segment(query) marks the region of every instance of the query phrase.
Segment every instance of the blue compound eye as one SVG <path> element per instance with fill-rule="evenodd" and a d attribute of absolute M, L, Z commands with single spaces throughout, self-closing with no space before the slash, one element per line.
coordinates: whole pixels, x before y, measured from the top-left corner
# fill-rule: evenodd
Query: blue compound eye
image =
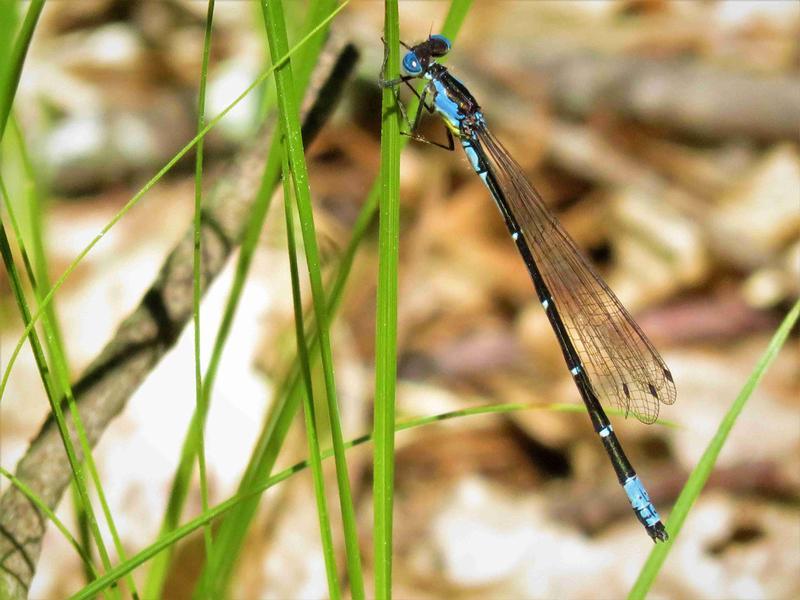
<path fill-rule="evenodd" d="M 451 42 L 444 36 L 437 34 L 429 36 L 429 43 L 432 56 L 439 57 L 446 55 L 451 50 Z"/>
<path fill-rule="evenodd" d="M 405 72 L 409 75 L 414 76 L 419 75 L 423 72 L 423 68 L 419 60 L 414 52 L 408 52 L 404 57 L 402 63 L 402 67 Z"/>

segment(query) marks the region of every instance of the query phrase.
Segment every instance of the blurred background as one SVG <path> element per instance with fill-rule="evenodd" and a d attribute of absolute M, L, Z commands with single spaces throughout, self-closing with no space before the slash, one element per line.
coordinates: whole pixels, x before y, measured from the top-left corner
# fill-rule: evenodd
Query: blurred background
<path fill-rule="evenodd" d="M 660 351 L 675 376 L 679 400 L 660 414 L 675 427 L 613 417 L 614 427 L 661 513 L 665 515 L 800 288 L 800 5 L 795 2 L 611 0 L 587 2 L 475 2 L 447 63 L 480 101 L 491 127 Z M 399 598 L 623 598 L 653 545 L 632 513 L 585 414 L 529 409 L 504 415 L 461 418 L 400 433 L 397 438 L 395 517 L 395 594 Z M 29 53 L 2 150 L 3 175 L 24 228 L 29 185 L 19 145 L 24 139 L 45 211 L 47 255 L 53 280 L 147 180 L 194 135 L 206 3 L 198 0 L 47 2 Z M 398 403 L 399 419 L 506 401 L 540 404 L 580 401 L 528 276 L 491 199 L 461 153 L 410 143 L 402 160 Z M 747 405 L 655 585 L 654 598 L 794 598 L 800 593 L 800 378 L 796 337 L 789 342 Z M 233 494 L 280 379 L 293 358 L 293 328 L 283 210 L 278 196 L 267 219 L 215 386 L 206 442 L 212 504 Z M 168 253 L 192 224 L 194 158 L 188 155 L 106 235 L 61 289 L 55 300 L 75 380 L 95 358 L 155 279 Z M 126 550 L 133 553 L 154 541 L 195 399 L 192 334 L 189 326 L 106 430 L 95 453 Z M 360 51 L 360 60 L 335 112 L 307 152 L 324 268 L 333 273 L 379 167 L 382 2 L 352 2 L 333 23 L 328 59 L 348 41 Z M 267 493 L 239 564 L 234 591 L 236 598 L 313 598 L 327 595 L 310 475 L 304 471 Z M 332 332 L 346 439 L 371 430 L 377 231 L 374 225 L 359 252 Z M 269 62 L 258 3 L 222 0 L 216 5 L 207 112 L 215 115 L 252 82 Z M 12 471 L 49 412 L 31 353 L 26 345 L 14 369 L 0 410 L 1 466 Z M 261 135 L 259 89 L 206 136 L 205 185 L 258 186 L 258 177 L 236 168 Z M 78 558 L 58 532 L 50 528 L 29 597 L 59 599 L 83 586 Z M 371 568 L 371 447 L 348 451 L 369 581 Z M 401 2 L 401 38 L 413 44 L 441 26 L 447 2 Z M 203 359 L 207 360 L 234 272 L 231 260 L 207 292 L 201 310 Z M 166 596 L 189 597 L 203 552 L 200 533 L 180 544 Z M 0 277 L 0 340 L 4 362 L 23 329 L 4 273 Z M 307 455 L 301 417 L 277 462 L 282 469 Z M 430 118 L 423 130 L 432 139 L 445 138 L 440 122 Z M 302 20 L 306 3 L 287 2 L 287 17 Z M 184 518 L 198 514 L 201 500 L 194 490 Z M 66 496 L 57 514 L 73 522 Z"/>

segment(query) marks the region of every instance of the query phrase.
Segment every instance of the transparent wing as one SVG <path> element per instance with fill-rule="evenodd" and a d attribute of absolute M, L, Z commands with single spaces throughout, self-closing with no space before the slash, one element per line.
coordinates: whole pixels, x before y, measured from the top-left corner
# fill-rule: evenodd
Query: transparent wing
<path fill-rule="evenodd" d="M 484 127 L 476 132 L 477 140 L 519 225 L 574 347 L 580 358 L 596 395 L 601 402 L 613 404 L 626 412 L 632 412 L 641 422 L 652 423 L 658 418 L 659 403 L 672 404 L 676 398 L 676 391 L 672 375 L 656 350 L 614 294 L 586 260 L 571 238 L 548 209 L 519 166 L 495 137 Z"/>

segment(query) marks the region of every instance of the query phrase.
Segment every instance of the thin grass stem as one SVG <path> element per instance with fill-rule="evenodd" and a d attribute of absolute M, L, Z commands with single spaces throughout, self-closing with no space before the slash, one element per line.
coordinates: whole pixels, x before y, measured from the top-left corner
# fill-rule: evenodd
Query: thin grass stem
<path fill-rule="evenodd" d="M 196 411 L 201 414 L 207 413 L 202 383 L 200 302 L 202 293 L 202 191 L 204 138 L 197 142 L 195 165 L 195 196 L 193 224 L 193 307 L 194 363 Z M 215 0 L 208 0 L 198 97 L 198 113 L 197 130 L 201 132 L 205 124 L 205 104 Z M 198 429 L 197 447 L 198 468 L 200 483 L 201 505 L 204 511 L 208 509 L 208 488 L 206 468 L 204 427 Z M 210 556 L 212 549 L 212 531 L 210 525 L 204 528 L 204 539 L 206 556 Z"/>
<path fill-rule="evenodd" d="M 374 575 L 375 597 L 379 600 L 388 600 L 392 597 L 393 517 L 395 393 L 397 362 L 397 299 L 399 244 L 399 203 L 400 143 L 399 112 L 394 89 L 385 86 L 382 91 L 381 162 L 380 180 L 381 194 L 379 209 L 379 262 L 376 307 L 376 339 L 375 362 L 373 482 L 374 540 Z M 386 44 L 385 79 L 394 80 L 399 76 L 399 12 L 396 0 L 385 0 L 384 38 Z"/>
<path fill-rule="evenodd" d="M 692 507 L 702 492 L 729 435 L 739 416 L 759 383 L 785 343 L 800 314 L 800 301 L 797 301 L 778 328 L 769 343 L 764 353 L 755 366 L 744 386 L 721 421 L 716 432 L 698 463 L 690 475 L 679 496 L 666 523 L 666 527 L 670 535 L 669 540 L 663 544 L 658 544 L 653 547 L 630 592 L 628 598 L 632 600 L 644 599 L 653 584 L 678 536 Z"/>
<path fill-rule="evenodd" d="M 288 160 L 288 154 L 284 152 L 283 165 L 283 183 L 284 205 L 291 278 L 297 354 L 302 375 L 304 415 L 317 510 L 330 599 L 337 600 L 341 598 L 330 519 L 327 502 L 317 426 L 317 421 L 311 371 L 308 352 L 303 315 L 303 306 L 300 286 L 293 218 L 291 173 Z"/>
<path fill-rule="evenodd" d="M 174 476 L 167 507 L 160 531 L 162 535 L 178 525 L 188 491 L 199 431 L 204 425 L 210 405 L 217 372 L 260 235 L 266 215 L 271 204 L 272 194 L 277 183 L 281 166 L 281 154 L 280 135 L 274 135 L 268 156 L 243 237 L 235 269 L 234 278 L 212 348 L 210 359 L 203 378 L 203 413 L 194 413 L 182 447 L 180 460 Z M 224 589 L 230 577 L 241 547 L 250 517 L 239 519 L 239 515 L 245 512 L 251 515 L 250 507 L 244 504 L 238 507 L 237 514 L 229 516 L 218 530 L 214 544 L 215 549 L 204 570 L 200 586 L 206 578 L 220 583 Z M 333 0 L 322 0 L 312 6 L 303 30 L 307 32 L 295 54 L 298 67 L 297 94 L 302 97 L 308 84 L 331 19 L 343 6 L 337 8 Z M 156 558 L 148 574 L 145 591 L 147 597 L 160 597 L 172 555 L 171 549 Z M 246 471 L 239 489 L 248 487 L 253 478 L 263 477 L 263 470 L 257 469 L 254 474 Z"/>
<path fill-rule="evenodd" d="M 13 47 L 7 66 L 7 70 L 0 71 L 0 75 L 5 79 L 0 82 L 0 141 L 2 141 L 20 79 L 25 58 L 39 18 L 44 5 L 44 0 L 31 0 L 24 20 Z"/>
<path fill-rule="evenodd" d="M 343 446 L 344 442 L 338 403 L 330 335 L 330 322 L 324 293 L 311 199 L 291 63 L 285 60 L 275 73 L 275 81 L 281 127 L 284 136 L 292 177 L 312 294 L 312 301 L 320 341 L 319 346 L 324 377 L 328 414 L 335 459 L 339 497 L 344 529 L 347 569 L 353 597 L 359 600 L 365 596 L 358 535 L 347 464 Z M 263 6 L 270 50 L 273 59 L 285 55 L 288 44 L 282 4 L 279 0 L 264 0 Z"/>
<path fill-rule="evenodd" d="M 303 460 L 260 482 L 252 489 L 241 491 L 197 517 L 163 535 L 155 542 L 133 556 L 125 563 L 121 564 L 72 596 L 72 600 L 87 600 L 167 548 L 174 545 L 211 521 L 227 514 L 241 504 L 261 495 L 266 490 L 286 480 L 310 466 L 310 460 Z M 585 408 L 577 405 L 556 403 L 540 405 L 517 403 L 483 405 L 427 416 L 411 418 L 396 424 L 395 429 L 398 432 L 458 418 L 483 415 L 500 415 L 525 410 L 550 410 L 574 413 L 586 413 Z M 373 439 L 373 434 L 369 433 L 347 441 L 344 448 L 349 449 L 367 443 Z M 326 460 L 334 456 L 332 448 L 322 452 L 322 459 Z"/>

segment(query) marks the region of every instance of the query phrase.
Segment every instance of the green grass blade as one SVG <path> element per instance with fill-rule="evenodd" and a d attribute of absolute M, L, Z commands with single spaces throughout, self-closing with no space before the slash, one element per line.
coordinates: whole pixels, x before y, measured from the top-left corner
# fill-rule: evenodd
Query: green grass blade
<path fill-rule="evenodd" d="M 22 231 L 16 216 L 10 197 L 9 191 L 5 183 L 5 178 L 0 173 L 0 194 L 3 200 L 3 205 L 6 209 L 10 223 L 16 239 L 18 249 L 22 259 L 25 269 L 27 275 L 32 287 L 36 289 L 37 284 L 35 272 L 24 242 Z M 22 289 L 21 278 L 18 283 L 19 288 Z"/>
<path fill-rule="evenodd" d="M 29 279 L 39 302 L 46 294 L 50 287 L 49 271 L 44 238 L 44 206 L 36 172 L 22 131 L 17 120 L 12 113 L 10 117 L 14 142 L 22 171 L 21 178 L 24 182 L 24 190 L 25 204 L 28 208 L 28 219 L 33 258 L 35 269 L 31 268 L 22 241 L 22 234 L 14 219 L 11 206 L 8 211 L 18 240 L 18 245 L 23 254 Z M 45 309 L 44 317 L 49 323 L 52 330 L 52 336 L 45 336 L 45 344 L 51 365 L 59 358 L 63 360 L 65 373 L 71 372 L 61 329 L 53 301 Z M 83 502 L 77 482 L 73 481 L 71 487 L 76 522 L 79 527 L 79 538 L 83 547 L 87 553 L 91 552 L 91 539 L 90 520 Z M 53 380 L 55 396 L 60 398 L 65 392 L 57 379 Z M 122 548 L 115 527 L 111 527 L 118 548 Z M 97 574 L 85 569 L 86 580 L 91 581 Z M 7 198 L 9 193 L 4 187 L 3 192 Z M 106 498 L 101 494 L 104 505 Z"/>
<path fill-rule="evenodd" d="M 21 28 L 14 44 L 7 68 L 0 72 L 3 79 L 0 83 L 0 140 L 2 140 L 21 75 L 24 62 L 35 28 L 44 5 L 44 0 L 32 0 L 30 4 Z"/>
<path fill-rule="evenodd" d="M 33 163 L 22 131 L 16 118 L 12 114 L 10 118 L 11 124 L 12 138 L 16 147 L 23 173 L 21 177 L 24 181 L 24 200 L 28 210 L 28 220 L 34 271 L 28 274 L 32 285 L 38 295 L 39 299 L 46 294 L 50 286 L 49 273 L 44 236 L 44 206 L 42 200 L 42 195 Z M 52 301 L 46 308 L 45 313 L 49 320 L 53 329 L 55 342 L 59 351 L 68 365 L 66 349 L 54 305 Z M 54 350 L 48 346 L 48 356 L 52 358 Z M 62 390 L 57 387 L 56 391 L 61 394 Z"/>
<path fill-rule="evenodd" d="M 61 407 L 61 397 L 57 394 L 53 376 L 45 358 L 44 351 L 36 330 L 31 328 L 28 336 L 37 366 L 62 440 L 79 494 L 86 511 L 92 533 L 106 571 L 111 569 L 110 559 L 101 534 L 90 502 L 82 465 L 78 459 Z M 31 324 L 31 313 L 24 292 L 23 285 L 15 264 L 4 224 L 0 220 L 0 250 L 9 281 L 24 323 Z M 9 217 L 13 224 L 19 247 L 25 249 L 2 176 L 0 176 L 0 188 Z M 56 375 L 70 402 L 72 397 L 63 361 L 55 360 Z M 86 442 L 83 428 L 72 400 L 69 407 L 74 410 L 73 418 L 81 443 Z M 53 331 L 46 316 L 43 320 L 43 328 L 49 344 L 55 349 Z M 29 275 L 33 276 L 30 263 L 26 258 L 26 265 Z M 86 455 L 84 445 L 84 456 L 91 462 L 91 455 Z M 58 359 L 58 353 L 54 352 L 54 358 Z"/>
<path fill-rule="evenodd" d="M 26 327 L 11 356 L 6 367 L 0 387 L 0 398 L 5 388 L 14 362 L 26 338 L 35 336 L 33 329 L 36 320 L 42 316 L 43 310 L 49 303 L 56 292 L 75 268 L 107 231 L 117 223 L 124 215 L 186 152 L 214 126 L 242 99 L 255 87 L 265 80 L 272 73 L 273 68 L 264 73 L 247 89 L 216 117 L 192 140 L 153 178 L 139 191 L 76 258 L 62 275 L 40 303 L 37 311 L 26 322 Z M 304 44 L 330 21 L 338 11 L 335 11 L 324 20 L 298 44 L 292 52 Z"/>
<path fill-rule="evenodd" d="M 239 489 L 243 492 L 260 485 L 271 472 L 281 446 L 300 402 L 299 383 L 300 376 L 296 366 L 281 384 L 275 387 L 278 391 L 274 403 L 276 409 L 271 414 L 258 442 L 253 458 L 248 466 Z M 377 209 L 381 190 L 380 181 L 375 182 L 356 220 L 351 237 L 341 257 L 328 302 L 328 310 L 332 314 L 338 309 L 351 271 L 356 252 L 369 230 Z M 224 521 L 217 536 L 215 551 L 229 555 L 236 555 L 240 551 L 245 532 L 256 510 L 258 497 L 250 496 L 239 504 Z M 472 3 L 464 0 L 452 3 L 442 30 L 450 39 L 455 39 L 467 9 Z M 309 352 L 316 347 L 317 339 L 316 334 L 308 333 Z M 220 568 L 210 567 L 210 575 L 216 579 L 225 576 Z M 223 538 L 231 541 L 221 549 Z M 312 352 L 311 360 L 318 355 Z M 400 143 L 405 144 L 407 140 L 403 138 Z"/>
<path fill-rule="evenodd" d="M 9 358 L 0 383 L 0 398 L 2 398 L 12 369 L 21 348 L 30 331 L 41 316 L 44 309 L 49 303 L 54 295 L 84 258 L 105 235 L 187 152 L 214 127 L 243 99 L 255 88 L 272 75 L 277 66 L 273 66 L 263 73 L 218 114 L 191 140 L 168 161 L 114 216 L 76 257 L 58 279 L 44 298 L 26 326 Z M 330 14 L 290 50 L 277 64 L 288 59 L 321 30 L 344 8 L 346 1 Z"/>
<path fill-rule="evenodd" d="M 261 485 L 271 472 L 290 425 L 300 404 L 301 395 L 299 391 L 300 377 L 296 364 L 277 389 L 272 411 L 263 429 L 239 487 L 240 492 L 245 492 Z M 351 270 L 356 253 L 369 230 L 377 210 L 381 190 L 380 181 L 376 180 L 357 218 L 349 241 L 341 257 L 328 300 L 328 310 L 332 314 L 339 308 Z M 241 550 L 245 534 L 258 506 L 258 496 L 251 495 L 237 505 L 223 521 L 215 541 L 215 554 L 228 557 L 237 556 Z M 458 0 L 451 5 L 442 32 L 451 39 L 455 39 L 467 9 L 472 1 Z M 203 576 L 215 579 L 230 578 L 230 571 L 223 572 L 225 568 L 230 569 L 230 564 L 211 561 Z M 311 331 L 307 336 L 311 361 L 319 354 L 314 352 L 318 339 Z M 242 244 L 242 256 L 245 251 L 246 242 Z M 401 144 L 405 144 L 407 140 L 403 137 Z M 206 385 L 209 379 L 207 371 Z"/>
<path fill-rule="evenodd" d="M 800 315 L 800 301 L 798 301 L 787 315 L 775 333 L 744 386 L 719 425 L 718 429 L 697 465 L 690 475 L 677 500 L 666 524 L 670 537 L 666 543 L 654 545 L 628 597 L 637 600 L 645 597 L 661 568 L 675 540 L 678 536 L 691 508 L 701 493 L 711 473 L 730 432 L 748 400 L 785 342 Z"/>
<path fill-rule="evenodd" d="M 203 380 L 203 414 L 194 413 L 183 444 L 179 464 L 176 470 L 160 532 L 162 536 L 178 525 L 190 484 L 194 457 L 197 451 L 199 430 L 205 421 L 218 368 L 247 276 L 271 202 L 272 194 L 277 183 L 281 167 L 281 144 L 279 135 L 275 135 L 270 148 L 266 164 L 242 241 L 232 283 Z M 258 502 L 240 504 L 233 515 L 222 524 L 216 536 L 214 556 L 209 560 L 204 573 L 212 580 L 221 582 L 227 579 L 238 555 L 251 517 Z M 311 9 L 304 29 L 307 33 L 299 44 L 295 46 L 298 67 L 297 94 L 302 97 L 309 82 L 330 21 L 344 6 L 336 7 L 334 0 L 317 1 Z M 154 560 L 148 575 L 144 597 L 160 597 L 171 559 L 172 548 Z M 268 475 L 259 459 L 252 459 L 239 489 L 249 489 L 255 481 Z"/>
<path fill-rule="evenodd" d="M 354 598 L 364 598 L 364 588 L 356 521 L 345 454 L 343 446 L 344 442 L 338 404 L 330 336 L 330 326 L 320 267 L 319 249 L 317 243 L 299 116 L 291 63 L 285 60 L 275 73 L 275 81 L 281 126 L 285 139 L 289 163 L 291 169 L 312 293 L 312 300 L 319 338 L 319 345 L 323 370 L 332 441 L 334 449 L 340 506 L 343 521 L 348 574 Z M 274 61 L 286 54 L 288 43 L 282 5 L 279 0 L 266 0 L 262 3 L 268 34 L 270 52 Z"/>
<path fill-rule="evenodd" d="M 0 0 L 0 56 L 10 56 L 13 45 L 13 39 L 19 20 L 18 12 L 19 4 L 18 0 Z M 5 63 L 0 62 L 0 87 L 3 87 L 8 67 L 10 67 L 10 60 Z"/>
<path fill-rule="evenodd" d="M 443 23 L 440 33 L 452 40 L 454 40 L 472 6 L 474 0 L 453 0 L 450 9 L 447 14 Z"/>
<path fill-rule="evenodd" d="M 203 390 L 202 377 L 200 337 L 201 333 L 200 314 L 200 302 L 202 291 L 202 242 L 201 237 L 203 160 L 204 140 L 200 139 L 197 144 L 195 167 L 195 196 L 193 226 L 193 315 L 195 391 L 196 413 L 205 415 L 207 411 Z M 205 113 L 206 91 L 215 0 L 208 0 L 207 12 L 198 96 L 198 115 L 197 130 L 201 132 L 205 124 Z M 208 510 L 208 489 L 205 456 L 204 427 L 200 426 L 198 431 L 197 444 L 198 467 L 200 484 L 201 504 L 203 511 Z M 204 530 L 204 537 L 206 556 L 210 555 L 212 548 L 212 533 L 210 523 Z"/>
<path fill-rule="evenodd" d="M 240 492 L 201 515 L 163 535 L 155 542 L 78 592 L 73 596 L 71 600 L 85 600 L 92 597 L 142 564 L 200 528 L 267 490 L 309 467 L 311 463 L 307 460 L 299 462 L 260 482 L 252 489 Z M 586 413 L 585 408 L 571 404 L 549 404 L 537 405 L 518 403 L 484 405 L 428 416 L 412 418 L 399 423 L 395 427 L 395 431 L 402 431 L 457 418 L 493 414 L 498 415 L 524 410 L 549 410 Z M 344 443 L 346 449 L 362 445 L 374 439 L 372 434 L 366 434 Z M 323 460 L 330 458 L 335 454 L 329 449 L 322 452 Z"/>
<path fill-rule="evenodd" d="M 380 175 L 381 195 L 379 210 L 379 265 L 377 291 L 374 414 L 373 494 L 374 516 L 374 572 L 375 597 L 379 600 L 390 600 L 392 593 L 392 549 L 394 462 L 395 389 L 397 362 L 397 301 L 399 238 L 399 188 L 400 154 L 399 112 L 393 88 L 386 87 L 382 90 L 381 165 Z M 396 0 L 386 0 L 384 31 L 387 52 L 384 77 L 390 81 L 399 77 L 399 14 Z"/>
<path fill-rule="evenodd" d="M 304 416 L 309 449 L 309 458 L 312 471 L 314 490 L 319 522 L 321 539 L 330 599 L 335 600 L 341 598 L 330 520 L 325 489 L 317 425 L 311 370 L 309 361 L 303 314 L 303 306 L 300 286 L 293 218 L 291 174 L 288 161 L 288 154 L 284 152 L 283 169 L 283 189 L 288 251 L 289 255 L 297 352 L 304 388 L 303 392 Z"/>
<path fill-rule="evenodd" d="M 373 470 L 375 596 L 380 600 L 389 600 L 392 595 L 392 569 L 395 395 L 397 360 L 397 292 L 399 244 L 399 172 L 401 144 L 399 130 L 399 111 L 394 90 L 384 87 L 382 96 L 381 163 L 380 181 L 381 191 L 379 226 L 379 267 L 377 293 L 374 416 L 374 439 Z M 399 18 L 397 0 L 386 0 L 384 31 L 387 51 L 384 78 L 393 81 L 399 76 Z M 459 28 L 469 9 L 471 2 L 453 2 L 443 30 L 447 36 Z M 416 103 L 409 106 L 409 114 L 414 114 L 416 107 Z"/>

